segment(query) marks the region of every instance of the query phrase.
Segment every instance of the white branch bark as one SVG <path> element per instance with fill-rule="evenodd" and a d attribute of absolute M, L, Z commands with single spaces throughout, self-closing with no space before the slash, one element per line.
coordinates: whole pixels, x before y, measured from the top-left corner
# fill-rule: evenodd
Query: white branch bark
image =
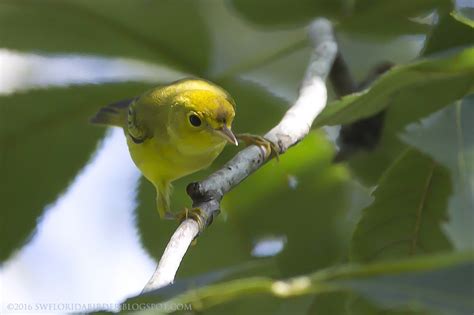
<path fill-rule="evenodd" d="M 222 168 L 201 182 L 189 184 L 187 191 L 193 200 L 193 207 L 199 208 L 205 215 L 205 225 L 192 219 L 187 219 L 180 224 L 167 246 L 155 272 L 143 290 L 145 292 L 156 289 L 172 283 L 183 257 L 192 241 L 219 212 L 220 201 L 224 195 L 266 162 L 265 148 L 252 145 L 240 152 Z M 288 110 L 278 125 L 266 134 L 264 137 L 278 145 L 280 155 L 304 138 L 308 133 L 315 118 L 325 107 L 327 100 L 327 92 L 325 80 L 329 73 L 337 52 L 337 47 L 330 22 L 324 19 L 317 19 L 309 26 L 309 38 L 314 49 L 296 101 L 292 107 Z"/>
<path fill-rule="evenodd" d="M 199 232 L 199 225 L 194 219 L 188 219 L 183 221 L 172 236 L 167 246 L 153 275 L 143 290 L 145 292 L 168 285 L 173 282 L 178 268 L 188 248 L 193 240 Z"/>

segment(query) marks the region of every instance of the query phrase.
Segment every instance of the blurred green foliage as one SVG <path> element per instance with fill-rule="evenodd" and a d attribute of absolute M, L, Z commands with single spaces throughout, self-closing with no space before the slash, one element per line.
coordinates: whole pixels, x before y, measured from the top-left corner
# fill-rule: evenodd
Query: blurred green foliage
<path fill-rule="evenodd" d="M 381 1 L 361 0 L 357 1 L 347 0 L 340 0 L 336 1 L 324 0 L 317 1 L 305 0 L 300 1 L 282 0 L 273 1 L 267 0 L 260 1 L 244 0 L 233 0 L 231 4 L 245 17 L 255 23 L 267 26 L 278 27 L 300 25 L 307 23 L 316 16 L 325 16 L 336 20 L 336 26 L 340 29 L 363 35 L 388 37 L 411 33 L 427 31 L 426 25 L 416 23 L 408 18 L 425 13 L 436 8 L 445 9 L 450 6 L 450 2 L 445 0 L 434 1 L 430 0 L 399 1 L 394 3 L 388 0 Z M 376 25 L 383 25 L 383 27 L 373 27 Z"/>
<path fill-rule="evenodd" d="M 157 0 L 96 1 L 92 0 L 4 0 L 0 2 L 0 46 L 15 50 L 40 53 L 70 53 L 132 58 L 161 65 L 216 82 L 229 91 L 237 102 L 236 131 L 262 133 L 276 124 L 294 99 L 310 53 L 304 29 L 312 19 L 322 15 L 333 20 L 344 54 L 356 78 L 364 77 L 373 65 L 388 59 L 399 64 L 372 84 L 367 90 L 331 102 L 316 123 L 316 127 L 346 123 L 388 109 L 380 145 L 373 151 L 358 154 L 345 165 L 333 165 L 334 144 L 319 131 L 313 131 L 304 141 L 281 157 L 281 162 L 270 162 L 223 198 L 222 213 L 188 252 L 180 268 L 177 283 L 138 300 L 192 303 L 195 309 L 207 314 L 383 314 L 471 314 L 473 284 L 464 279 L 472 275 L 473 255 L 456 252 L 473 250 L 474 186 L 473 90 L 474 84 L 474 31 L 469 18 L 452 13 L 452 2 L 445 0 L 380 1 L 357 0 L 275 1 Z M 0 96 L 0 173 L 4 179 L 0 185 L 1 215 L 0 261 L 4 262 L 32 235 L 38 218 L 66 189 L 94 151 L 105 131 L 88 124 L 87 119 L 99 106 L 142 93 L 151 83 L 115 83 L 35 90 Z M 148 182 L 141 180 L 137 194 L 136 222 L 144 248 L 158 260 L 175 225 L 159 219 L 154 206 L 154 190 Z M 268 260 L 272 268 L 243 268 L 253 259 L 251 252 L 255 242 L 269 236 L 283 236 L 287 243 L 282 253 Z M 176 182 L 172 208 L 178 210 L 190 203 L 184 192 L 187 183 L 203 178 L 231 157 L 237 150 L 229 147 L 210 169 Z M 275 279 L 300 276 L 310 284 L 287 299 L 274 291 Z M 424 42 L 424 48 L 419 52 L 412 41 Z M 411 256 L 427 253 L 434 255 L 417 259 Z M 158 74 L 156 84 L 165 82 Z"/>
<path fill-rule="evenodd" d="M 87 121 L 98 108 L 91 99 L 106 103 L 113 97 L 120 99 L 138 93 L 150 86 L 142 84 L 115 84 L 98 86 L 88 85 L 79 87 L 31 91 L 1 98 L 1 108 L 0 141 L 1 145 L 0 168 L 4 182 L 0 191 L 0 199 L 2 203 L 2 218 L 1 222 L 2 240 L 0 244 L 0 260 L 4 260 L 29 237 L 36 225 L 38 217 L 49 204 L 55 201 L 58 196 L 65 191 L 71 180 L 86 163 L 105 130 L 88 126 Z"/>
<path fill-rule="evenodd" d="M 405 123 L 409 122 L 406 118 L 418 119 L 459 98 L 471 91 L 474 84 L 474 49 L 468 48 L 456 54 L 433 60 L 422 60 L 415 63 L 393 68 L 373 84 L 370 89 L 363 92 L 347 96 L 331 104 L 315 121 L 315 126 L 343 124 L 373 115 L 388 106 L 400 105 L 406 108 L 408 99 L 417 103 L 425 103 L 429 105 L 412 108 L 410 114 L 405 112 Z"/>
<path fill-rule="evenodd" d="M 473 253 L 453 254 L 424 255 L 387 262 L 359 265 L 344 265 L 318 271 L 297 277 L 276 281 L 268 277 L 242 277 L 235 279 L 223 280 L 219 283 L 212 283 L 213 274 L 209 274 L 209 283 L 200 287 L 193 278 L 182 282 L 176 288 L 174 298 L 161 298 L 170 288 L 157 289 L 149 294 L 129 299 L 124 303 L 148 303 L 158 301 L 167 304 L 180 303 L 193 305 L 198 312 L 229 301 L 257 294 L 264 294 L 289 298 L 312 293 L 324 294 L 315 298 L 320 304 L 313 304 L 307 311 L 308 315 L 320 312 L 330 314 L 353 314 L 352 310 L 357 314 L 377 314 L 381 312 L 391 314 L 468 314 L 474 305 L 471 297 L 474 292 L 472 284 L 464 280 L 465 275 L 474 272 Z M 348 288 L 368 300 L 361 299 L 346 293 Z M 384 310 L 373 305 L 374 302 L 389 309 Z M 191 285 L 195 289 L 190 290 Z"/>
<path fill-rule="evenodd" d="M 459 72 L 455 71 L 445 76 L 438 72 L 439 77 L 433 78 L 431 71 L 424 71 L 416 72 L 420 77 L 418 81 L 410 85 L 406 84 L 406 80 L 412 80 L 411 76 L 403 77 L 411 67 L 418 68 L 418 62 L 434 65 L 436 70 L 436 63 L 442 67 L 443 60 L 449 60 L 450 54 L 467 53 L 472 53 L 474 29 L 463 22 L 458 21 L 447 13 L 440 13 L 441 17 L 439 24 L 434 25 L 432 31 L 428 35 L 418 60 L 405 65 L 400 65 L 374 83 L 370 90 L 345 98 L 348 109 L 353 102 L 358 102 L 362 99 L 367 99 L 369 104 L 364 103 L 360 112 L 371 109 L 371 105 L 380 108 L 387 108 L 384 128 L 379 146 L 369 153 L 360 154 L 349 161 L 350 167 L 360 180 L 369 185 L 375 185 L 381 175 L 408 146 L 399 140 L 399 135 L 408 123 L 416 121 L 431 113 L 450 105 L 454 101 L 473 91 L 472 56 L 464 60 L 467 64 L 471 64 L 471 68 L 458 67 L 459 62 L 456 58 L 451 59 L 453 66 L 458 68 Z M 399 80 L 394 83 L 395 86 L 388 86 L 388 91 L 378 90 L 377 86 L 382 85 L 393 76 L 399 76 Z M 381 97 L 383 101 L 377 104 L 374 103 L 376 97 Z M 335 103 L 342 107 L 344 101 L 340 100 Z M 328 106 L 328 112 L 335 111 Z M 397 90 L 402 84 L 405 88 Z M 392 94 L 388 98 L 384 93 Z M 430 56 L 435 59 L 425 60 Z M 371 168 L 366 168 L 369 163 Z M 450 89 L 445 88 L 449 85 Z"/>
<path fill-rule="evenodd" d="M 457 248 L 462 249 L 469 249 L 473 247 L 473 236 L 470 227 L 474 219 L 474 200 L 473 196 L 474 188 L 474 136 L 472 129 L 472 123 L 474 119 L 474 95 L 472 94 L 459 101 L 455 102 L 445 110 L 436 113 L 422 120 L 420 124 L 411 124 L 404 133 L 400 135 L 403 141 L 430 155 L 438 163 L 449 169 L 451 185 L 454 191 L 450 196 L 448 208 L 449 220 L 445 225 L 445 230 Z"/>
<path fill-rule="evenodd" d="M 430 159 L 413 150 L 403 153 L 381 178 L 374 193 L 374 202 L 364 210 L 363 216 L 358 224 L 353 236 L 351 250 L 351 258 L 356 261 L 367 262 L 381 260 L 394 259 L 419 253 L 430 253 L 448 250 L 452 247 L 441 229 L 441 224 L 447 220 L 447 210 L 448 198 L 451 192 L 449 173 L 443 168 Z"/>

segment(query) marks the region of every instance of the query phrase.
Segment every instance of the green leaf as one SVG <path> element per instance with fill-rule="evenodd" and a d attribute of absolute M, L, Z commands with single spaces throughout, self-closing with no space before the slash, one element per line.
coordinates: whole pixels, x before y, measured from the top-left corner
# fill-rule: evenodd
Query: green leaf
<path fill-rule="evenodd" d="M 382 314 L 387 315 L 429 315 L 440 314 L 436 312 L 435 313 L 422 310 L 421 305 L 412 305 L 408 302 L 407 305 L 395 306 L 392 305 L 388 307 L 374 303 L 353 291 L 348 290 L 346 291 L 342 291 L 330 292 L 317 295 L 314 300 L 310 312 L 307 313 L 316 315 L 320 314 L 343 315 L 378 315 Z"/>
<path fill-rule="evenodd" d="M 210 6 L 207 1 L 201 1 L 201 9 L 206 12 L 206 21 L 208 28 L 209 35 L 212 39 L 212 61 L 209 68 L 208 75 L 218 80 L 231 78 L 237 74 L 244 72 L 284 56 L 295 49 L 299 49 L 308 46 L 306 39 L 306 31 L 303 27 L 291 30 L 260 29 L 242 19 L 235 15 L 225 3 L 221 1 L 217 1 Z M 306 66 L 307 60 L 302 59 L 295 63 L 300 63 Z M 241 35 L 236 38 L 236 34 Z"/>
<path fill-rule="evenodd" d="M 349 7 L 351 2 L 346 0 L 339 1 L 323 0 L 302 0 L 297 2 L 290 0 L 276 0 L 272 1 L 266 0 L 259 1 L 245 0 L 232 0 L 230 3 L 238 12 L 253 23 L 268 26 L 297 25 L 300 26 L 309 22 L 317 16 L 335 16 L 341 14 L 345 7 Z"/>
<path fill-rule="evenodd" d="M 445 226 L 445 230 L 456 247 L 462 249 L 474 249 L 474 240 L 471 227 L 474 223 L 474 128 L 472 124 L 474 120 L 474 95 L 471 95 L 457 102 L 451 106 L 426 118 L 418 124 L 409 125 L 400 138 L 405 142 L 416 147 L 450 170 L 454 193 L 449 200 L 449 222 Z"/>
<path fill-rule="evenodd" d="M 473 26 L 468 24 L 469 22 L 467 19 L 453 13 L 450 15 L 446 14 L 441 16 L 439 21 L 427 39 L 426 44 L 423 50 L 423 55 L 427 55 L 443 51 L 443 50 L 459 48 L 465 46 L 472 46 L 474 43 L 474 30 Z M 452 35 L 456 33 L 456 37 Z"/>
<path fill-rule="evenodd" d="M 301 26 L 320 16 L 328 17 L 335 21 L 335 25 L 341 30 L 352 33 L 381 36 L 385 37 L 405 34 L 424 33 L 429 29 L 428 25 L 415 22 L 410 19 L 430 12 L 436 9 L 449 7 L 451 2 L 444 0 L 421 0 L 392 2 L 388 0 L 380 1 L 359 0 L 355 1 L 342 0 L 338 1 L 320 0 L 313 1 L 309 0 L 297 1 L 284 0 L 270 1 L 232 0 L 232 5 L 242 15 L 253 23 L 269 27 Z"/>
<path fill-rule="evenodd" d="M 450 249 L 450 243 L 441 229 L 441 223 L 447 219 L 447 208 L 448 198 L 451 191 L 449 173 L 437 163 L 414 150 L 408 150 L 396 162 L 382 177 L 374 193 L 374 202 L 363 211 L 363 216 L 354 233 L 351 248 L 351 256 L 354 261 L 365 261 L 383 260 L 425 253 L 431 253 Z"/>
<path fill-rule="evenodd" d="M 173 282 L 173 285 L 154 290 L 147 292 L 147 295 L 159 296 L 162 299 L 167 299 L 172 298 L 175 296 L 194 289 L 216 283 L 247 277 L 252 274 L 258 273 L 267 275 L 268 276 L 275 276 L 275 265 L 273 260 L 255 260 L 253 261 L 248 261 L 235 266 L 222 269 L 215 269 L 211 272 L 202 273 L 197 276 L 187 278 L 179 279 Z"/>
<path fill-rule="evenodd" d="M 474 20 L 474 8 L 467 3 L 458 2 L 459 6 L 456 9 L 456 14 L 458 19 L 461 19 L 465 21 L 469 24 L 472 24 L 472 22 L 469 22 Z"/>
<path fill-rule="evenodd" d="M 389 97 L 384 98 L 379 107 L 387 109 L 384 126 L 381 139 L 377 147 L 372 151 L 359 153 L 348 161 L 349 166 L 358 179 L 368 186 L 375 185 L 383 172 L 393 163 L 395 158 L 400 155 L 407 146 L 399 140 L 398 136 L 403 130 L 404 126 L 444 107 L 465 94 L 466 83 L 473 80 L 462 77 L 453 80 L 447 85 L 445 80 L 431 80 L 429 84 L 420 84 L 408 85 Z M 434 28 L 425 44 L 424 53 L 444 53 L 443 49 L 450 51 L 452 44 L 458 47 L 474 43 L 469 41 L 473 30 L 447 16 L 442 16 L 440 21 Z M 375 91 L 369 90 L 364 99 L 373 99 Z M 353 60 L 353 64 L 361 65 L 362 59 L 358 60 Z M 382 85 L 382 89 L 373 87 L 382 93 L 386 91 Z M 360 106 L 364 106 L 361 102 L 357 101 Z M 422 82 L 429 80 L 429 78 L 425 78 Z M 451 36 L 454 32 L 458 36 Z"/>
<path fill-rule="evenodd" d="M 472 252 L 458 254 L 431 255 L 401 260 L 364 265 L 345 265 L 321 270 L 307 275 L 281 280 L 275 280 L 265 277 L 249 277 L 205 286 L 183 292 L 171 298 L 160 299 L 159 292 L 168 288 L 159 289 L 153 294 L 141 296 L 129 299 L 124 303 L 161 303 L 163 312 L 170 306 L 180 303 L 191 304 L 194 311 L 211 310 L 217 305 L 245 297 L 265 293 L 284 298 L 310 294 L 319 294 L 350 289 L 365 296 L 370 300 L 378 305 L 391 307 L 396 306 L 418 305 L 451 314 L 470 314 L 474 306 L 472 298 L 474 287 L 473 282 L 465 280 L 474 274 L 474 256 Z"/>
<path fill-rule="evenodd" d="M 439 108 L 440 104 L 446 105 L 468 93 L 473 88 L 474 80 L 474 48 L 469 48 L 457 53 L 438 58 L 420 60 L 411 64 L 395 67 L 382 76 L 373 84 L 371 88 L 362 92 L 353 94 L 328 104 L 324 111 L 316 119 L 314 125 L 318 127 L 325 125 L 335 125 L 348 123 L 374 114 L 387 107 L 391 107 L 397 104 L 405 104 L 409 101 L 407 106 L 418 106 L 412 110 L 418 111 L 413 118 L 419 118 Z M 436 98 L 442 95 L 442 103 Z"/>
<path fill-rule="evenodd" d="M 462 23 L 471 27 L 472 28 L 474 28 L 474 20 L 464 15 L 459 12 L 455 11 L 456 12 L 452 12 L 451 15 L 452 17 Z"/>
<path fill-rule="evenodd" d="M 368 187 L 372 187 L 376 186 L 381 176 L 394 161 L 399 156 L 407 149 L 407 146 L 397 138 L 396 134 L 393 134 L 388 125 L 388 120 L 387 118 L 380 141 L 376 148 L 371 151 L 357 153 L 347 161 L 347 164 L 356 178 L 364 185 Z M 388 119 L 390 113 L 388 113 Z"/>
<path fill-rule="evenodd" d="M 207 0 L 192 0 L 176 1 L 158 0 L 154 1 L 142 0 L 125 0 L 118 4 L 113 0 L 96 1 L 92 0 L 50 0 L 39 3 L 33 0 L 5 0 L 0 5 L 0 40 L 3 46 L 14 49 L 59 53 L 84 53 L 138 58 L 171 66 L 178 70 L 200 76 L 215 79 L 220 78 L 222 70 L 235 72 L 243 66 L 252 67 L 276 51 L 282 51 L 294 45 L 305 46 L 306 33 L 303 28 L 290 31 L 269 30 L 263 31 L 245 23 L 229 10 L 224 3 L 217 2 L 210 6 Z M 235 34 L 242 34 L 236 41 Z"/>
<path fill-rule="evenodd" d="M 347 32 L 357 33 L 363 35 L 374 35 L 380 37 L 395 36 L 405 34 L 415 34 L 428 32 L 429 26 L 415 21 L 412 19 L 421 15 L 425 15 L 434 10 L 450 6 L 449 1 L 441 0 L 437 1 L 430 0 L 398 1 L 395 3 L 389 0 L 376 1 L 370 0 L 356 0 L 352 13 L 349 17 L 341 17 L 340 22 L 340 28 Z M 372 27 L 377 24 L 380 27 Z"/>
<path fill-rule="evenodd" d="M 473 306 L 472 295 L 474 292 L 472 281 L 466 281 L 466 277 L 472 277 L 474 273 L 474 264 L 471 262 L 454 267 L 433 271 L 422 272 L 414 274 L 400 275 L 388 275 L 372 278 L 343 281 L 345 285 L 380 307 L 390 310 L 408 308 L 410 313 L 435 314 L 471 314 Z M 408 314 L 408 311 L 404 311 L 397 314 Z"/>
<path fill-rule="evenodd" d="M 233 97 L 236 103 L 236 116 L 234 122 L 234 128 L 237 133 L 248 133 L 263 134 L 273 127 L 283 115 L 287 108 L 287 102 L 281 98 L 272 94 L 271 90 L 249 81 L 232 78 L 219 81 Z M 259 117 L 258 124 L 255 124 L 255 117 Z"/>
<path fill-rule="evenodd" d="M 2 236 L 0 244 L 0 261 L 4 260 L 29 237 L 46 205 L 54 201 L 70 182 L 90 157 L 105 129 L 89 124 L 88 120 L 100 105 L 109 103 L 114 100 L 129 97 L 150 86 L 129 83 L 119 85 L 89 86 L 61 89 L 43 90 L 22 94 L 0 97 L 0 171 L 3 179 L 0 185 L 0 199 L 2 203 L 2 215 L 1 226 Z"/>
<path fill-rule="evenodd" d="M 51 0 L 39 2 L 34 0 L 8 0 L 0 2 L 0 41 L 3 47 L 25 50 L 52 52 L 86 53 L 133 57 L 151 61 L 159 61 L 196 74 L 207 68 L 210 46 L 207 30 L 197 2 L 192 0 L 174 1 L 125 0 L 118 3 L 112 0 L 97 1 L 91 0 Z"/>

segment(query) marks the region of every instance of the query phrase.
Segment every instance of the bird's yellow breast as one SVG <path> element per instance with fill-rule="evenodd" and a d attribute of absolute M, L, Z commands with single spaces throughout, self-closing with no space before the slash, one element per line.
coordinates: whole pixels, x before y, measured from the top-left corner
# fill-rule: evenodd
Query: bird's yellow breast
<path fill-rule="evenodd" d="M 190 148 L 181 145 L 180 141 L 162 141 L 158 138 L 153 138 L 140 144 L 135 144 L 128 135 L 127 140 L 130 153 L 133 160 L 146 178 L 156 185 L 161 182 L 173 181 L 184 176 L 202 169 L 208 167 L 222 151 L 225 145 L 225 141 L 221 141 L 215 142 L 203 148 Z"/>

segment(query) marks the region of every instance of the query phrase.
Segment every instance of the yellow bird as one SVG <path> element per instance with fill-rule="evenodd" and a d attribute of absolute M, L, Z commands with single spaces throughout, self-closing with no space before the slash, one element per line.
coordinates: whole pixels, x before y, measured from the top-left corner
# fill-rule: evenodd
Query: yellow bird
<path fill-rule="evenodd" d="M 183 79 L 164 86 L 154 88 L 135 98 L 114 103 L 104 107 L 91 119 L 92 123 L 121 127 L 124 131 L 131 156 L 134 162 L 148 180 L 155 186 L 157 193 L 157 208 L 161 218 L 175 218 L 179 217 L 170 213 L 170 205 L 171 183 L 175 180 L 209 166 L 222 151 L 226 143 L 238 145 L 237 139 L 231 130 L 235 112 L 235 103 L 231 97 L 226 91 L 210 82 L 199 79 Z"/>

